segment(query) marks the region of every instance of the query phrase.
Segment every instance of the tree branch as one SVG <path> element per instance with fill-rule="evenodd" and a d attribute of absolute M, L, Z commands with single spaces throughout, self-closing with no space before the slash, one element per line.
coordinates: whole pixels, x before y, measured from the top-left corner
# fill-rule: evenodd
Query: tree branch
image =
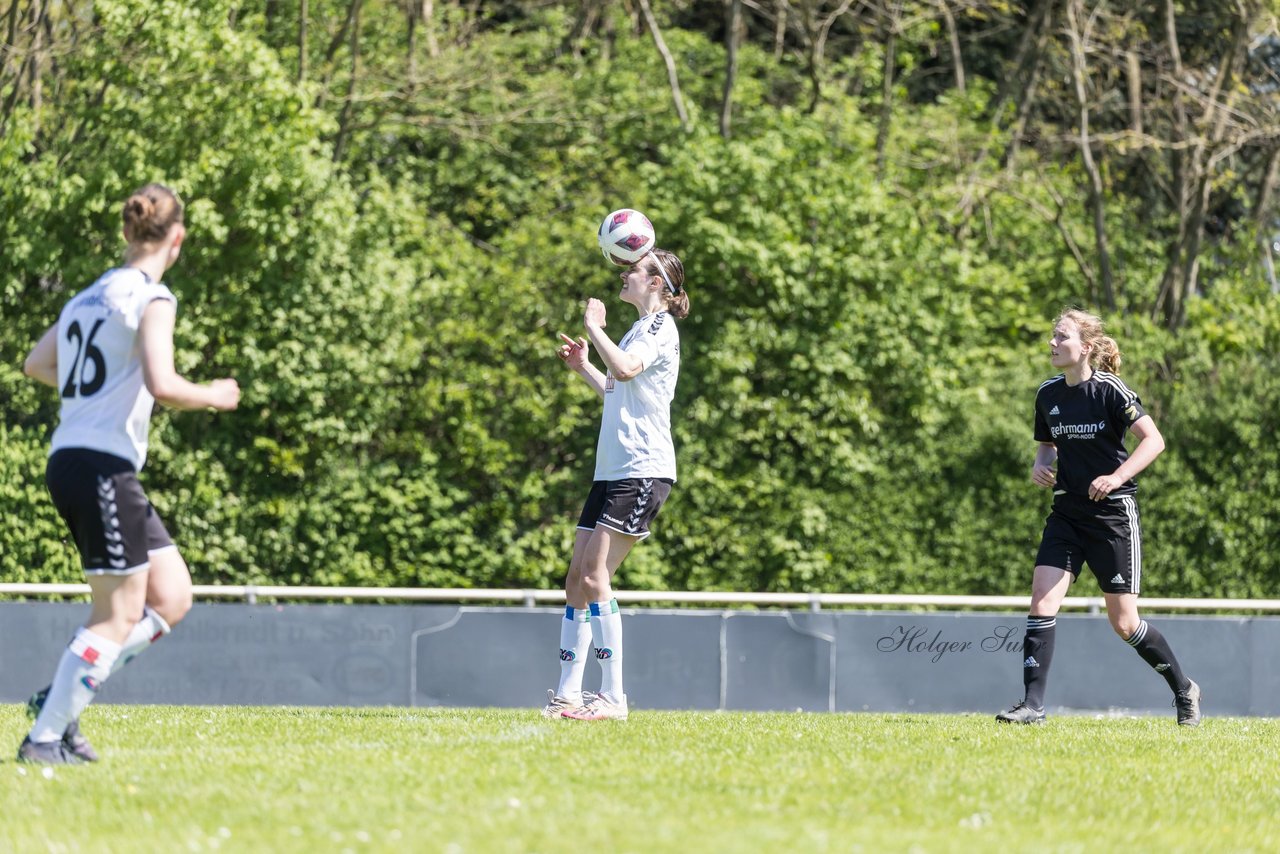
<path fill-rule="evenodd" d="M 638 0 L 641 11 L 653 38 L 656 46 L 666 65 L 672 95 L 675 108 L 683 129 L 687 132 L 690 128 L 689 118 L 685 108 L 678 81 L 676 65 L 672 56 L 664 40 L 648 0 Z"/>

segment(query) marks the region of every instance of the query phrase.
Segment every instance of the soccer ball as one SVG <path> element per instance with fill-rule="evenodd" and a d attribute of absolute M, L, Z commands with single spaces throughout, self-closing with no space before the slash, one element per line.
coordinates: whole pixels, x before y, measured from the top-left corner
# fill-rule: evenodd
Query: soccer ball
<path fill-rule="evenodd" d="M 638 211 L 631 209 L 620 209 L 607 215 L 602 222 L 597 235 L 599 245 L 605 258 L 618 266 L 629 266 L 637 262 L 652 250 L 656 244 L 655 231 L 649 219 Z"/>

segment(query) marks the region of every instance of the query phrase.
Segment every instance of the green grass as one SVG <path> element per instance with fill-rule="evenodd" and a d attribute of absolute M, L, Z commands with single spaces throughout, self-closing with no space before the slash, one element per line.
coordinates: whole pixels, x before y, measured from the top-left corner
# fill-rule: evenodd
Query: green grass
<path fill-rule="evenodd" d="M 1103 719 L 1056 717 L 1042 727 L 999 727 L 986 715 L 870 715 L 636 712 L 627 724 L 544 721 L 533 710 L 204 708 L 151 706 L 100 706 L 87 710 L 82 726 L 104 757 L 99 765 L 43 769 L 0 760 L 0 851 L 344 851 L 924 851 L 1277 851 L 1280 843 L 1280 721 L 1256 719 L 1207 719 L 1199 730 L 1181 730 L 1169 718 Z M 0 730 L 14 750 L 28 726 L 19 706 L 0 706 Z"/>

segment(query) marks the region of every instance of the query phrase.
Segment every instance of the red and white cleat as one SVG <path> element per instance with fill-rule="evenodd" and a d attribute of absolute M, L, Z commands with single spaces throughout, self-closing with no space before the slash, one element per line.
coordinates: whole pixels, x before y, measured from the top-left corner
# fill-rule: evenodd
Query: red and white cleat
<path fill-rule="evenodd" d="M 603 694 L 597 694 L 583 707 L 561 713 L 563 717 L 575 720 L 591 721 L 604 720 L 620 720 L 624 721 L 628 719 L 628 707 L 625 695 L 616 702 Z"/>

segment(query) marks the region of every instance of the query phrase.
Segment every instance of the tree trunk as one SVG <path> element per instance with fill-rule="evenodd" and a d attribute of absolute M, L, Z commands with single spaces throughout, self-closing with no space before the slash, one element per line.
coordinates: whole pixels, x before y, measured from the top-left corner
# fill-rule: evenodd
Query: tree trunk
<path fill-rule="evenodd" d="M 1045 48 L 1053 26 L 1053 0 L 1042 0 L 1039 9 L 1030 22 L 1011 73 L 1007 75 L 1008 79 L 1025 80 L 1026 85 L 1017 90 L 1005 90 L 1002 82 L 1003 94 L 994 111 L 996 121 L 1001 122 L 1001 113 L 1010 96 L 1015 100 L 1015 115 L 1007 144 L 1000 163 L 1009 168 L 1015 163 L 1018 151 L 1031 111 L 1035 105 L 1044 66 Z"/>
<path fill-rule="evenodd" d="M 738 45 L 740 37 L 740 25 L 742 0 L 728 0 L 726 12 L 726 43 L 727 59 L 726 74 L 720 118 L 720 132 L 723 138 L 729 139 L 731 135 L 732 97 L 738 69 Z"/>
<path fill-rule="evenodd" d="M 44 18 L 47 12 L 46 2 L 38 2 L 32 5 L 32 22 L 31 26 L 32 36 L 31 49 L 28 65 L 28 80 L 29 102 L 32 113 L 33 132 L 38 136 L 41 124 L 40 120 L 43 103 L 43 82 Z"/>
<path fill-rule="evenodd" d="M 1204 237 L 1204 224 L 1212 190 L 1213 169 L 1207 149 L 1221 141 L 1236 92 L 1231 85 L 1235 67 L 1245 53 L 1252 21 L 1248 7 L 1240 6 L 1241 15 L 1233 23 L 1231 41 L 1226 53 L 1216 64 L 1217 74 L 1210 89 L 1204 96 L 1204 111 L 1194 128 L 1187 120 L 1180 96 L 1175 93 L 1175 117 L 1179 141 L 1195 140 L 1186 156 L 1175 154 L 1179 210 L 1179 228 L 1177 240 L 1172 245 L 1156 304 L 1156 313 L 1162 313 L 1168 329 L 1178 329 L 1185 323 L 1187 302 L 1198 288 L 1199 257 Z M 1165 0 L 1167 38 L 1176 80 L 1185 79 L 1177 43 L 1173 0 Z M 1228 93 L 1226 107 L 1218 105 L 1223 93 Z"/>
<path fill-rule="evenodd" d="M 305 83 L 307 74 L 307 36 L 308 14 L 308 0 L 300 0 L 298 48 L 299 52 L 298 79 L 299 85 Z"/>
<path fill-rule="evenodd" d="M 1138 135 L 1143 134 L 1143 114 L 1141 68 L 1138 55 L 1134 50 L 1126 51 L 1126 62 L 1130 118 L 1130 125 L 1133 132 Z"/>
<path fill-rule="evenodd" d="M 354 108 L 354 100 L 360 72 L 361 59 L 360 50 L 360 3 L 354 4 L 355 13 L 350 32 L 351 74 L 346 96 L 339 118 L 339 129 L 334 145 L 333 158 L 335 162 L 341 160 L 350 134 L 350 125 Z"/>
<path fill-rule="evenodd" d="M 812 115 L 821 99 L 821 82 L 820 67 L 821 57 L 818 51 L 817 29 L 813 16 L 813 0 L 802 0 L 800 19 L 803 29 L 804 41 L 806 49 L 806 72 L 810 82 L 810 100 L 807 110 Z"/>
<path fill-rule="evenodd" d="M 1273 245 L 1277 239 L 1271 223 L 1272 199 L 1280 172 L 1280 146 L 1271 151 L 1259 190 L 1254 212 L 1254 218 L 1265 271 L 1273 294 L 1280 294 L 1280 283 L 1277 279 L 1274 260 L 1275 252 Z"/>
<path fill-rule="evenodd" d="M 406 6 L 407 41 L 406 46 L 406 69 L 407 87 L 410 92 L 416 91 L 417 65 L 417 57 L 418 11 L 416 0 L 408 0 Z"/>
<path fill-rule="evenodd" d="M 678 81 L 677 71 L 675 62 L 664 40 L 648 0 L 638 0 L 642 14 L 654 40 L 656 46 L 666 65 L 672 95 L 675 108 L 683 129 L 687 132 L 690 128 L 689 118 L 685 108 Z"/>
<path fill-rule="evenodd" d="M 10 71 L 16 75 L 21 63 L 15 63 L 14 58 L 17 54 L 17 25 L 21 0 L 13 0 L 7 13 L 7 29 L 4 54 L 5 70 Z"/>
<path fill-rule="evenodd" d="M 18 61 L 17 38 L 17 26 L 19 7 L 22 0 L 13 0 L 8 12 L 7 33 L 4 54 L 4 69 L 6 76 L 12 76 L 11 88 L 0 112 L 0 137 L 7 131 L 8 121 L 15 108 L 23 90 L 22 80 L 26 60 Z"/>
<path fill-rule="evenodd" d="M 943 16 L 952 54 L 955 84 L 956 89 L 963 95 L 966 91 L 965 75 L 959 38 L 954 17 L 949 6 L 949 0 L 936 0 Z"/>
<path fill-rule="evenodd" d="M 277 20 L 279 16 L 279 0 L 264 0 L 263 6 L 264 24 L 264 31 L 265 41 L 274 48 L 276 45 L 272 37 L 277 27 Z"/>
<path fill-rule="evenodd" d="M 1071 45 L 1071 70 L 1079 112 L 1079 145 L 1084 166 L 1090 181 L 1089 204 L 1092 214 L 1096 248 L 1099 258 L 1099 267 L 1104 303 L 1108 310 L 1114 310 L 1116 306 L 1115 293 L 1110 261 L 1105 219 L 1105 205 L 1104 186 L 1100 170 L 1093 157 L 1089 126 L 1089 106 L 1085 84 L 1086 72 L 1084 46 L 1085 35 L 1079 15 L 1081 0 L 1070 0 L 1067 9 L 1068 23 L 1068 35 Z"/>
<path fill-rule="evenodd" d="M 1029 16 L 1011 65 L 1012 72 L 1004 75 L 999 82 L 995 98 L 993 102 L 997 110 L 1011 99 L 1020 88 L 1023 68 L 1030 59 L 1038 63 L 1043 47 L 1043 38 L 1051 23 L 1053 0 L 1034 0 L 1036 8 Z"/>
<path fill-rule="evenodd" d="M 776 16 L 774 38 L 774 49 L 773 56 L 775 61 L 781 60 L 784 49 L 788 18 L 789 6 L 787 0 L 775 0 Z"/>
<path fill-rule="evenodd" d="M 1187 303 L 1195 294 L 1198 287 L 1199 258 L 1204 236 L 1204 226 L 1212 189 L 1213 169 L 1208 157 L 1207 149 L 1209 144 L 1215 145 L 1221 141 L 1227 117 L 1234 99 L 1234 91 L 1230 85 L 1236 65 L 1243 55 L 1249 36 L 1249 21 L 1239 16 L 1234 23 L 1231 43 L 1227 54 L 1218 64 L 1218 74 L 1206 100 L 1205 112 L 1200 122 L 1202 140 L 1208 134 L 1208 143 L 1202 141 L 1193 148 L 1198 191 L 1188 230 L 1188 241 L 1182 268 L 1182 292 L 1174 328 L 1181 327 L 1185 321 Z M 1218 103 L 1224 92 L 1230 92 L 1225 107 L 1220 109 Z"/>
<path fill-rule="evenodd" d="M 1179 311 L 1180 291 L 1178 285 L 1182 280 L 1182 247 L 1185 240 L 1192 192 L 1185 158 L 1181 147 L 1175 146 L 1170 151 L 1170 167 L 1177 210 L 1178 232 L 1166 252 L 1166 266 L 1162 276 L 1152 314 L 1153 318 L 1163 316 L 1167 328 L 1174 328 Z M 1174 0 L 1165 0 L 1165 42 L 1176 81 L 1186 79 L 1177 38 Z M 1175 140 L 1187 139 L 1189 122 L 1180 89 L 1173 87 L 1171 94 Z"/>
<path fill-rule="evenodd" d="M 876 141 L 876 169 L 878 177 L 883 177 L 886 155 L 887 142 L 890 130 L 893 109 L 896 66 L 896 39 L 902 7 L 901 0 L 894 0 L 889 5 L 886 37 L 884 50 L 882 100 L 879 117 Z"/>
<path fill-rule="evenodd" d="M 434 0 L 421 0 L 419 19 L 424 30 L 428 56 L 434 60 L 440 56 L 440 49 L 435 30 L 434 21 Z"/>
<path fill-rule="evenodd" d="M 321 91 L 317 94 L 316 107 L 321 104 L 326 93 L 333 71 L 333 63 L 340 46 L 346 39 L 354 20 L 358 17 L 363 0 L 350 0 L 347 13 L 338 31 L 331 40 L 325 52 L 324 61 L 325 69 L 321 84 Z"/>

